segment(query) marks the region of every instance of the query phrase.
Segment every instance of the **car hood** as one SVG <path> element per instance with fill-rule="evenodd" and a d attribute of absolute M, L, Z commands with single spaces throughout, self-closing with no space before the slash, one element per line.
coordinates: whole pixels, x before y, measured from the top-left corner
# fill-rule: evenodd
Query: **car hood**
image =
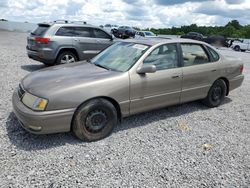
<path fill-rule="evenodd" d="M 87 62 L 80 62 L 76 63 L 64 65 L 61 65 L 43 69 L 32 73 L 23 78 L 21 83 L 25 90 L 35 95 L 42 97 L 47 97 L 52 94 L 71 87 L 78 86 L 101 80 L 112 77 L 116 75 L 123 74 L 120 72 L 110 71 Z"/>

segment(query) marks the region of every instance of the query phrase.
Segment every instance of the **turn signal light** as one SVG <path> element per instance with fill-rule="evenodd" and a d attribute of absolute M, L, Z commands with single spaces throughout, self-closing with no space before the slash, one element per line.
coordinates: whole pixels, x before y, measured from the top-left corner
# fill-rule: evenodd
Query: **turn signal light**
<path fill-rule="evenodd" d="M 240 73 L 243 73 L 244 67 L 242 64 L 240 67 Z"/>

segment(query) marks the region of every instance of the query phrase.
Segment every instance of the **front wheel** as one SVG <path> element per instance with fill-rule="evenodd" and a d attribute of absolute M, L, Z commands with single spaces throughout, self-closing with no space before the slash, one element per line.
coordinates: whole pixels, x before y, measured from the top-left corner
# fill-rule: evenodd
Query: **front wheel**
<path fill-rule="evenodd" d="M 236 51 L 240 51 L 240 49 L 241 51 L 240 46 L 235 46 L 234 49 Z"/>
<path fill-rule="evenodd" d="M 217 79 L 211 87 L 206 98 L 203 100 L 204 104 L 208 106 L 209 107 L 215 107 L 219 106 L 224 99 L 226 95 L 227 89 L 226 83 L 221 79 L 218 80 Z"/>
<path fill-rule="evenodd" d="M 81 105 L 77 111 L 75 113 L 72 126 L 74 134 L 80 139 L 86 141 L 94 141 L 102 139 L 106 137 L 110 134 L 117 123 L 118 123 L 117 114 L 116 108 L 114 107 L 112 103 L 104 99 L 94 99 L 90 101 Z"/>

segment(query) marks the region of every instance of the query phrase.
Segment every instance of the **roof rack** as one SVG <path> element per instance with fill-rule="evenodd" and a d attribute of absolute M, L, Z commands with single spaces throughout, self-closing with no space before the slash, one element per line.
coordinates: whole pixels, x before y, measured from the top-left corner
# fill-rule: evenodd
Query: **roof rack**
<path fill-rule="evenodd" d="M 62 20 L 56 20 L 52 22 L 57 23 L 67 23 L 65 24 L 70 23 L 76 23 L 83 24 L 87 24 L 87 22 L 85 21 L 76 21 Z"/>
<path fill-rule="evenodd" d="M 67 20 L 56 20 L 52 22 L 57 23 L 63 23 L 61 22 L 65 23 L 69 23 L 69 21 Z"/>
<path fill-rule="evenodd" d="M 69 23 L 76 23 L 87 24 L 87 22 L 85 21 L 72 21 Z"/>

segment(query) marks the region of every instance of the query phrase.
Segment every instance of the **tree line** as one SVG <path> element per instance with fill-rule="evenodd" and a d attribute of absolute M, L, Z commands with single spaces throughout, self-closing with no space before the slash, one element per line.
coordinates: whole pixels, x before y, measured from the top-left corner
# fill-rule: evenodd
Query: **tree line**
<path fill-rule="evenodd" d="M 202 34 L 205 36 L 220 35 L 225 37 L 234 38 L 250 38 L 250 25 L 248 25 L 242 26 L 237 20 L 233 20 L 229 22 L 224 26 L 197 26 L 196 24 L 192 24 L 188 26 L 175 27 L 169 28 L 155 29 L 157 28 L 147 28 L 146 30 L 152 31 L 156 34 L 169 35 L 183 35 L 188 33 L 189 32 L 197 32 Z"/>

